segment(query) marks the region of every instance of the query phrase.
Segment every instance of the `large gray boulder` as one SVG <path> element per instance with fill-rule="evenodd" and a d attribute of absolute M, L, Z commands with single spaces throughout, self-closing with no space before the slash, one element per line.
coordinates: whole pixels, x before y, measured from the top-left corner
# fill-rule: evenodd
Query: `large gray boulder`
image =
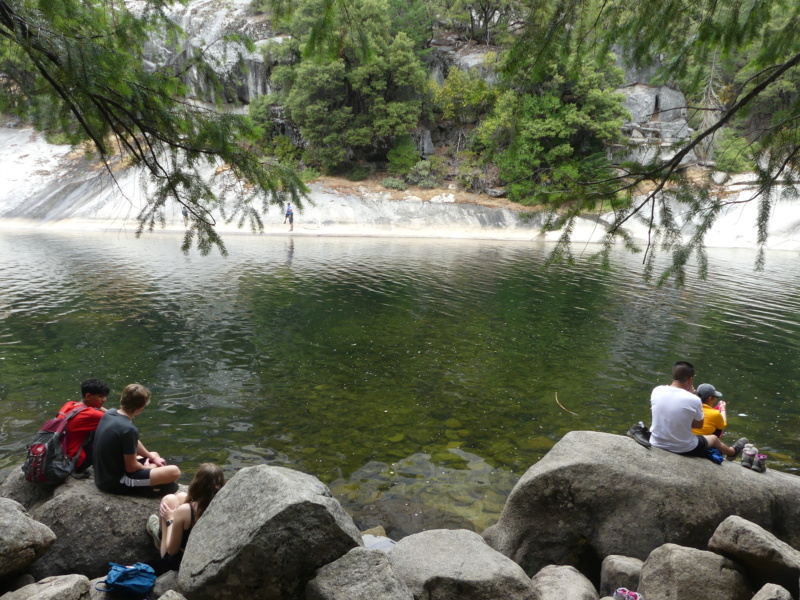
<path fill-rule="evenodd" d="M 36 506 L 52 498 L 55 490 L 57 486 L 45 485 L 38 485 L 26 481 L 25 475 L 20 468 L 13 468 L 11 472 L 0 486 L 0 497 L 8 498 L 16 501 L 23 505 L 25 509 L 29 511 Z"/>
<path fill-rule="evenodd" d="M 511 492 L 498 522 L 483 533 L 489 545 L 515 561 L 531 576 L 548 564 L 574 565 L 593 581 L 598 581 L 602 558 L 612 554 L 620 554 L 645 560 L 652 550 L 667 542 L 703 549 L 720 523 L 731 514 L 737 514 L 761 526 L 789 544 L 800 547 L 800 477 L 770 470 L 760 475 L 727 460 L 720 466 L 706 459 L 685 457 L 654 448 L 646 449 L 627 437 L 595 432 L 576 431 L 567 434 L 536 464 L 525 473 Z"/>
<path fill-rule="evenodd" d="M 143 498 L 108 494 L 98 490 L 91 479 L 80 480 L 68 479 L 66 483 L 56 487 L 52 498 L 45 503 L 37 505 L 31 512 L 31 517 L 51 528 L 57 538 L 51 549 L 32 566 L 32 572 L 37 579 L 53 576 L 78 573 L 91 579 L 108 574 L 108 562 L 129 564 L 158 558 L 158 553 L 145 529 L 148 516 L 158 511 L 160 500 L 156 498 Z"/>
<path fill-rule="evenodd" d="M 39 558 L 46 553 L 56 540 L 56 535 L 51 529 L 33 519 L 27 512 L 22 505 L 15 501 L 5 498 L 0 498 L 0 578 L 19 572 L 27 568 Z"/>
<path fill-rule="evenodd" d="M 665 86 L 653 86 L 637 83 L 637 84 L 621 88 L 617 90 L 625 95 L 622 104 L 630 113 L 632 123 L 645 123 L 653 121 L 671 122 L 680 119 L 686 120 L 688 116 L 687 102 L 683 93 L 678 90 Z"/>
<path fill-rule="evenodd" d="M 152 600 L 157 600 L 168 593 L 166 592 L 178 590 L 178 571 L 168 571 L 157 578 L 152 591 L 150 595 Z"/>
<path fill-rule="evenodd" d="M 630 589 L 634 591 L 638 589 L 641 571 L 643 564 L 642 560 L 631 557 L 616 555 L 609 555 L 602 560 L 599 592 L 600 594 L 609 596 L 613 595 L 614 591 L 620 588 Z"/>
<path fill-rule="evenodd" d="M 531 579 L 536 595 L 536 600 L 562 600 L 566 598 L 573 600 L 598 600 L 599 596 L 591 582 L 575 568 L 570 566 L 564 566 L 550 565 L 542 569 Z"/>
<path fill-rule="evenodd" d="M 683 547 L 673 544 L 665 544 L 652 552 L 643 565 L 639 590 L 640 594 L 648 600 L 677 600 L 702 598 L 704 600 L 750 600 L 752 592 L 745 575 L 740 566 L 728 559 L 711 552 Z"/>
<path fill-rule="evenodd" d="M 1 600 L 89 600 L 90 594 L 90 581 L 83 575 L 63 575 L 65 576 L 49 577 L 9 593 L 3 595 Z"/>
<path fill-rule="evenodd" d="M 413 600 L 413 596 L 406 585 L 393 572 L 386 553 L 378 550 L 370 550 L 360 547 L 356 547 L 334 562 L 321 568 L 307 586 L 305 592 L 305 600 Z"/>
<path fill-rule="evenodd" d="M 324 484 L 312 476 L 285 468 L 259 465 L 238 471 L 217 495 L 192 531 L 179 572 L 179 590 L 190 600 L 240 598 L 279 599 L 301 598 L 306 585 L 317 569 L 336 560 L 361 543 L 360 532 Z"/>
<path fill-rule="evenodd" d="M 273 64 L 266 61 L 259 46 L 263 46 L 273 40 L 278 44 L 282 39 L 274 34 L 269 18 L 253 13 L 251 0 L 196 0 L 186 3 L 175 3 L 168 8 L 168 17 L 185 30 L 186 36 L 180 45 L 169 43 L 164 39 L 152 38 L 147 46 L 146 69 L 170 64 L 179 69 L 186 66 L 186 59 L 196 51 L 201 51 L 218 76 L 223 86 L 223 101 L 249 103 L 256 97 L 271 91 L 269 80 Z M 186 70 L 185 76 L 194 94 L 205 99 L 214 99 L 214 91 L 197 69 Z M 222 40 L 233 34 L 248 36 L 257 48 L 253 51 L 248 50 L 242 42 Z M 128 3 L 135 10 L 143 7 L 143 3 Z"/>
<path fill-rule="evenodd" d="M 757 525 L 735 515 L 727 518 L 719 526 L 708 543 L 709 550 L 730 558 L 743 566 L 752 580 L 759 585 L 774 583 L 784 587 L 796 598 L 800 592 L 800 553 L 787 544 Z"/>
<path fill-rule="evenodd" d="M 431 530 L 412 535 L 401 540 L 388 555 L 393 570 L 406 584 L 416 599 L 445 600 L 532 600 L 536 598 L 531 581 L 517 564 L 488 547 L 478 534 L 465 530 Z"/>

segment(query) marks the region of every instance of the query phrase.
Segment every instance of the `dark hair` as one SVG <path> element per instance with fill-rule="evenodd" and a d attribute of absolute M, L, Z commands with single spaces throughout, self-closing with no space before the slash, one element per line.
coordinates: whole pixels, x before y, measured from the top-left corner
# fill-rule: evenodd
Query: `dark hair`
<path fill-rule="evenodd" d="M 81 387 L 81 398 L 88 394 L 103 396 L 108 396 L 110 392 L 110 388 L 104 381 L 93 378 L 92 379 L 88 379 L 82 382 Z"/>
<path fill-rule="evenodd" d="M 202 463 L 189 485 L 187 502 L 197 502 L 197 510 L 196 519 L 201 516 L 217 493 L 225 484 L 224 475 L 220 467 L 213 463 Z"/>
<path fill-rule="evenodd" d="M 686 382 L 695 375 L 695 371 L 694 367 L 691 363 L 684 361 L 679 361 L 674 364 L 672 370 L 672 377 L 674 381 Z"/>

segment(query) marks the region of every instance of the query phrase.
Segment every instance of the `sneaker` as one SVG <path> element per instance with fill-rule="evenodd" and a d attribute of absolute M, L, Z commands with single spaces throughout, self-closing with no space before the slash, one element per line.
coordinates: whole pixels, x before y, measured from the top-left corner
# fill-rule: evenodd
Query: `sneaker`
<path fill-rule="evenodd" d="M 628 600 L 644 600 L 642 596 L 637 592 L 633 591 L 629 591 L 628 594 Z"/>
<path fill-rule="evenodd" d="M 748 442 L 747 438 L 741 437 L 732 447 L 736 453 L 732 456 L 726 456 L 727 460 L 732 461 L 736 459 L 742 452 L 745 446 Z"/>
<path fill-rule="evenodd" d="M 748 444 L 748 446 L 743 450 L 741 464 L 744 467 L 749 469 L 753 467 L 754 462 L 758 453 L 757 449 L 752 446 Z"/>
<path fill-rule="evenodd" d="M 156 548 L 160 550 L 161 546 L 161 541 L 160 520 L 157 514 L 151 514 L 148 519 L 146 527 L 147 532 L 152 538 L 154 542 Z"/>
<path fill-rule="evenodd" d="M 650 439 L 651 431 L 641 422 L 633 425 L 625 434 L 630 437 L 643 446 L 647 448 L 651 447 Z"/>
<path fill-rule="evenodd" d="M 625 588 L 618 588 L 614 593 L 612 597 L 615 600 L 629 600 L 629 591 Z"/>
<path fill-rule="evenodd" d="M 763 473 L 766 469 L 766 464 L 767 456 L 764 454 L 758 454 L 754 462 L 751 470 L 756 472 Z"/>

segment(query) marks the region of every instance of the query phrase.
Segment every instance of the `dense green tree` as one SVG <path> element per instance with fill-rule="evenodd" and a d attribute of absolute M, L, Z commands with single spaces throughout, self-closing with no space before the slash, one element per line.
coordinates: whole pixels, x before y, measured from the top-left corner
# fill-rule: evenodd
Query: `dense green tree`
<path fill-rule="evenodd" d="M 458 123 L 475 123 L 489 111 L 494 103 L 498 94 L 498 89 L 493 87 L 475 70 L 466 71 L 456 68 L 451 68 L 444 82 L 441 86 L 433 84 L 433 106 L 442 119 Z"/>
<path fill-rule="evenodd" d="M 393 31 L 398 32 L 403 31 L 412 40 L 416 53 L 420 56 L 427 55 L 430 42 L 433 36 L 435 15 L 435 6 L 425 0 L 387 0 L 388 7 Z"/>
<path fill-rule="evenodd" d="M 510 26 L 521 16 L 524 4 L 518 0 L 439 0 L 438 7 L 440 18 L 444 24 L 457 30 L 466 35 L 469 39 L 488 44 L 504 43 L 510 40 Z"/>
<path fill-rule="evenodd" d="M 329 14 L 324 9 L 324 0 L 302 0 L 294 9 L 289 27 L 294 39 L 296 49 L 293 64 L 276 68 L 274 78 L 288 115 L 299 127 L 308 144 L 307 158 L 330 170 L 336 170 L 364 156 L 385 156 L 396 136 L 406 135 L 416 125 L 419 118 L 426 75 L 423 66 L 414 51 L 414 43 L 403 31 L 393 32 L 387 0 L 359 0 L 349 5 L 346 12 Z M 316 33 L 321 18 L 333 18 L 330 25 L 336 32 L 336 44 L 332 38 L 316 46 Z M 351 25 L 354 19 L 358 26 Z"/>
<path fill-rule="evenodd" d="M 660 247 L 672 255 L 673 266 L 665 275 L 675 275 L 680 282 L 691 255 L 697 257 L 702 275 L 705 269 L 703 238 L 727 202 L 683 176 L 677 168 L 686 155 L 723 128 L 770 98 L 779 103 L 779 110 L 761 112 L 758 121 L 748 114 L 752 126 L 747 135 L 755 143 L 747 154 L 758 177 L 758 189 L 750 199 L 759 203 L 757 227 L 761 244 L 766 241 L 769 214 L 774 203 L 785 197 L 797 196 L 794 181 L 800 165 L 800 98 L 790 82 L 797 80 L 800 57 L 800 41 L 795 33 L 800 22 L 800 4 L 783 0 L 734 0 L 730 2 L 690 2 L 686 0 L 603 0 L 529 1 L 523 34 L 510 52 L 507 73 L 540 80 L 552 63 L 568 64 L 573 55 L 602 58 L 604 49 L 620 46 L 627 64 L 638 66 L 663 65 L 659 73 L 663 80 L 686 80 L 692 66 L 712 64 L 715 55 L 724 63 L 746 62 L 735 69 L 734 84 L 726 94 L 717 119 L 699 132 L 668 161 L 647 165 L 627 164 L 615 177 L 564 182 L 562 212 L 569 230 L 575 196 L 615 199 L 616 215 L 607 239 L 610 244 L 626 222 L 635 217 L 644 218 L 651 228 L 651 248 Z M 682 241 L 680 215 L 697 220 L 697 232 L 686 242 Z M 695 83 L 705 83 L 705 76 L 693 77 Z M 653 252 L 645 256 L 651 270 Z M 691 98 L 698 90 L 688 89 Z"/>
<path fill-rule="evenodd" d="M 508 187 L 510 199 L 525 204 L 552 206 L 577 212 L 594 208 L 596 200 L 570 193 L 571 182 L 608 177 L 607 144 L 618 141 L 626 112 L 621 106 L 621 95 L 602 85 L 615 79 L 584 68 L 570 81 L 557 75 L 534 90 L 509 89 L 501 96 L 492 112 L 478 129 L 477 140 L 500 167 L 500 175 Z"/>

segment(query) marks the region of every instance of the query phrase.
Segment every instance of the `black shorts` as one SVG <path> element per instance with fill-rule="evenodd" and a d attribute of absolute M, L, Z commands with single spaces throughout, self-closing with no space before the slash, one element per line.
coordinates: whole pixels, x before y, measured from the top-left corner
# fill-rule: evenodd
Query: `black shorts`
<path fill-rule="evenodd" d="M 126 495 L 152 497 L 159 497 L 179 491 L 179 487 L 177 483 L 163 484 L 156 486 L 150 486 L 150 471 L 146 469 L 142 469 L 132 473 L 125 473 L 119 482 L 111 486 L 105 486 L 101 489 L 106 492 L 121 495 Z"/>
<path fill-rule="evenodd" d="M 685 456 L 690 456 L 707 458 L 708 442 L 704 436 L 700 435 L 696 435 L 697 439 L 697 445 L 694 450 L 678 454 Z"/>

